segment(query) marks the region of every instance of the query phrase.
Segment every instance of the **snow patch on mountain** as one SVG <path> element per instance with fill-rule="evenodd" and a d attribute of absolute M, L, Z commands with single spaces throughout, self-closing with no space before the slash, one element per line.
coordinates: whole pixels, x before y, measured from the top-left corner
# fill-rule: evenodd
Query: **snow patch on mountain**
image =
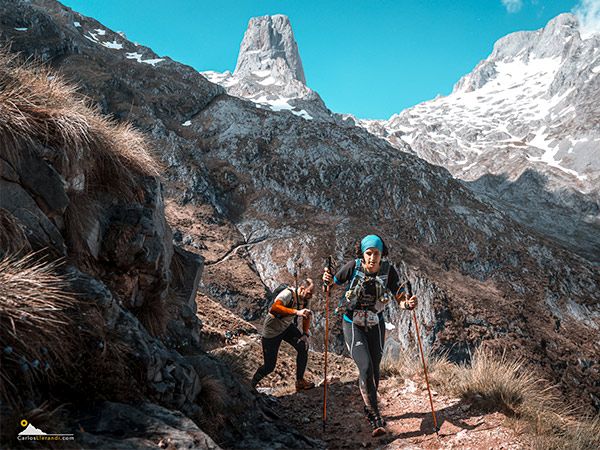
<path fill-rule="evenodd" d="M 539 157 L 527 156 L 527 159 L 532 162 L 542 162 L 548 165 L 559 169 L 578 178 L 583 181 L 587 180 L 587 175 L 581 175 L 574 170 L 568 169 L 560 165 L 562 159 L 557 161 L 555 158 L 559 150 L 558 145 L 553 148 L 549 146 L 546 135 L 539 133 L 530 141 L 530 145 L 538 147 L 544 150 L 544 153 Z M 567 153 L 572 153 L 573 149 L 571 148 Z M 587 138 L 581 141 L 588 141 Z"/>
<path fill-rule="evenodd" d="M 143 55 L 139 53 L 135 52 L 130 52 L 126 53 L 126 58 L 129 59 L 133 59 L 137 60 L 137 62 L 148 64 L 154 66 L 158 63 L 164 61 L 164 58 L 142 59 Z"/>
<path fill-rule="evenodd" d="M 123 44 L 115 42 L 117 41 L 115 40 L 111 42 L 102 42 L 101 45 L 105 46 L 105 47 L 118 50 L 123 49 Z"/>
<path fill-rule="evenodd" d="M 153 66 L 165 60 L 164 58 L 153 58 L 153 57 L 145 59 L 143 54 L 138 52 L 131 52 L 131 47 L 140 47 L 137 43 L 128 41 L 124 32 L 107 32 L 107 30 L 100 28 L 93 28 L 90 30 L 85 27 L 78 21 L 73 21 L 73 26 L 79 30 L 87 40 L 103 47 L 113 50 L 122 50 L 126 59 L 133 59 L 141 63 L 148 64 Z M 121 43 L 117 39 L 117 38 L 123 39 Z M 151 50 L 147 49 L 151 54 Z"/>

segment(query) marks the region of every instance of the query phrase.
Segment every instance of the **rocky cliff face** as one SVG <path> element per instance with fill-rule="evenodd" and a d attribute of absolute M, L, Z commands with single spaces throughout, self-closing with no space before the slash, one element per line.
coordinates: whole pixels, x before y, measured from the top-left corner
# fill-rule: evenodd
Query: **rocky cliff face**
<path fill-rule="evenodd" d="M 156 164 L 146 152 L 141 134 L 110 121 L 85 106 L 84 102 L 73 94 L 72 89 L 46 70 L 26 66 L 3 52 L 0 76 L 2 120 L 0 155 L 0 212 L 9 226 L 2 228 L 3 285 L 2 302 L 3 315 L 16 308 L 17 314 L 11 325 L 2 321 L 2 373 L 14 381 L 2 394 L 2 420 L 5 428 L 7 415 L 29 411 L 43 402 L 45 389 L 60 391 L 68 386 L 75 402 L 84 393 L 91 403 L 107 395 L 118 401 L 144 396 L 151 402 L 184 411 L 191 416 L 202 413 L 195 399 L 203 388 L 192 364 L 156 337 L 171 332 L 188 337 L 190 347 L 199 339 L 199 320 L 182 320 L 185 308 L 195 308 L 194 295 L 202 268 L 202 259 L 180 250 L 176 261 L 189 275 L 190 282 L 172 278 L 173 250 L 172 236 L 165 219 L 162 189 L 156 174 Z M 22 280 L 32 287 L 5 282 L 28 268 L 32 262 L 61 260 L 51 265 L 58 284 L 45 286 L 44 278 Z M 38 332 L 52 338 L 53 320 L 44 321 L 44 315 L 53 310 L 62 311 L 63 341 L 53 344 L 51 339 L 37 340 Z M 41 308 L 29 308 L 30 299 L 40 302 Z M 41 330 L 32 329 L 30 323 L 39 320 Z M 36 252 L 22 263 L 20 258 L 30 251 Z M 153 416 L 156 405 L 148 405 L 147 414 Z M 61 298 L 70 299 L 69 303 L 53 304 Z M 36 345 L 47 346 L 46 352 Z"/>
<path fill-rule="evenodd" d="M 192 70 L 167 59 L 153 66 L 127 58 L 124 50 L 102 45 L 114 37 L 125 49 L 133 45 L 98 24 L 48 0 L 12 5 L 3 11 L 2 37 L 13 40 L 13 50 L 39 55 L 56 66 L 108 112 L 129 120 L 153 136 L 158 154 L 166 166 L 167 192 L 177 212 L 193 211 L 193 217 L 176 217 L 174 239 L 186 248 L 212 258 L 204 273 L 201 290 L 249 319 L 259 318 L 269 300 L 257 294 L 289 277 L 288 270 L 297 256 L 303 256 L 305 273 L 318 279 L 324 255 L 333 254 L 338 263 L 351 256 L 351 245 L 364 233 L 375 230 L 386 237 L 395 259 L 407 261 L 401 272 L 411 281 L 415 293 L 421 297 L 420 319 L 425 325 L 422 331 L 430 347 L 449 349 L 456 359 L 468 356 L 467 350 L 482 343 L 526 356 L 534 368 L 589 404 L 598 403 L 598 366 L 595 360 L 600 313 L 598 304 L 600 280 L 593 266 L 515 222 L 501 211 L 479 200 L 470 190 L 452 178 L 446 170 L 397 149 L 357 127 L 350 128 L 330 122 L 308 120 L 286 112 L 276 112 L 228 95 Z M 388 318 L 398 345 L 406 345 L 407 318 L 392 310 Z M 103 29 L 109 37 L 94 41 L 86 38 L 90 30 Z M 317 331 L 321 325 L 323 304 L 315 303 Z M 14 29 L 27 27 L 29 34 Z M 135 99 L 134 106 L 122 99 Z"/>
<path fill-rule="evenodd" d="M 466 181 L 468 186 L 520 222 L 552 237 L 593 261 L 597 262 L 600 254 L 600 181 L 600 137 L 598 133 L 598 99 L 600 95 L 600 35 L 594 35 L 582 40 L 577 19 L 572 14 L 561 14 L 539 31 L 512 33 L 497 42 L 491 55 L 457 83 L 450 95 L 425 102 L 391 117 L 388 121 L 365 121 L 359 122 L 370 131 L 402 149 L 409 143 L 411 151 L 430 162 L 446 167 L 456 177 Z"/>

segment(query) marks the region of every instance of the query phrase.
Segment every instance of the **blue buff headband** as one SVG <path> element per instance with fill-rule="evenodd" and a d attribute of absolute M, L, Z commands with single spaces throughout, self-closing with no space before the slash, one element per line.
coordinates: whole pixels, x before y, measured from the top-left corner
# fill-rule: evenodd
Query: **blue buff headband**
<path fill-rule="evenodd" d="M 374 235 L 367 235 L 362 239 L 361 244 L 361 252 L 363 253 L 369 248 L 376 248 L 381 252 L 383 252 L 383 242 L 378 236 Z"/>

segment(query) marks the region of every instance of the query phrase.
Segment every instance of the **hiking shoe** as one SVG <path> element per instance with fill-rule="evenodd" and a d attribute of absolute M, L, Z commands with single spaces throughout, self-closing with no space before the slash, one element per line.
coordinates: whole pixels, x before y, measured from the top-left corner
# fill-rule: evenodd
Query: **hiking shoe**
<path fill-rule="evenodd" d="M 385 427 L 387 424 L 386 420 L 378 415 L 376 415 L 369 410 L 365 405 L 364 407 L 364 411 L 365 415 L 371 424 L 372 419 L 373 421 L 375 416 L 376 416 L 380 418 L 382 422 L 382 425 Z"/>
<path fill-rule="evenodd" d="M 364 409 L 366 417 L 370 424 L 372 428 L 372 436 L 377 437 L 386 434 L 385 421 L 381 418 L 379 414 L 371 411 L 365 406 Z"/>
<path fill-rule="evenodd" d="M 301 379 L 296 381 L 296 392 L 304 390 L 308 390 L 314 388 L 315 384 L 312 382 L 308 381 L 304 379 Z"/>

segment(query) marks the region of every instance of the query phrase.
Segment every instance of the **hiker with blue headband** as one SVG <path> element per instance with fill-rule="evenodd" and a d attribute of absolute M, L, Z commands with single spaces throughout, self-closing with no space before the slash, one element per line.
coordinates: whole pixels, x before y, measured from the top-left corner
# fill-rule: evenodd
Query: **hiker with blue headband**
<path fill-rule="evenodd" d="M 343 285 L 348 283 L 344 296 L 336 312 L 343 313 L 343 330 L 346 346 L 359 371 L 359 387 L 365 405 L 364 412 L 373 430 L 373 436 L 378 436 L 386 433 L 385 422 L 381 417 L 378 407 L 377 392 L 380 375 L 380 367 L 385 339 L 385 324 L 382 312 L 389 301 L 394 298 L 402 309 L 414 309 L 417 305 L 416 297 L 407 298 L 407 294 L 402 287 L 398 273 L 387 259 L 388 249 L 379 235 L 367 235 L 356 245 L 357 259 L 348 262 L 341 267 L 334 276 L 326 268 L 323 275 L 323 281 L 327 284 Z"/>

